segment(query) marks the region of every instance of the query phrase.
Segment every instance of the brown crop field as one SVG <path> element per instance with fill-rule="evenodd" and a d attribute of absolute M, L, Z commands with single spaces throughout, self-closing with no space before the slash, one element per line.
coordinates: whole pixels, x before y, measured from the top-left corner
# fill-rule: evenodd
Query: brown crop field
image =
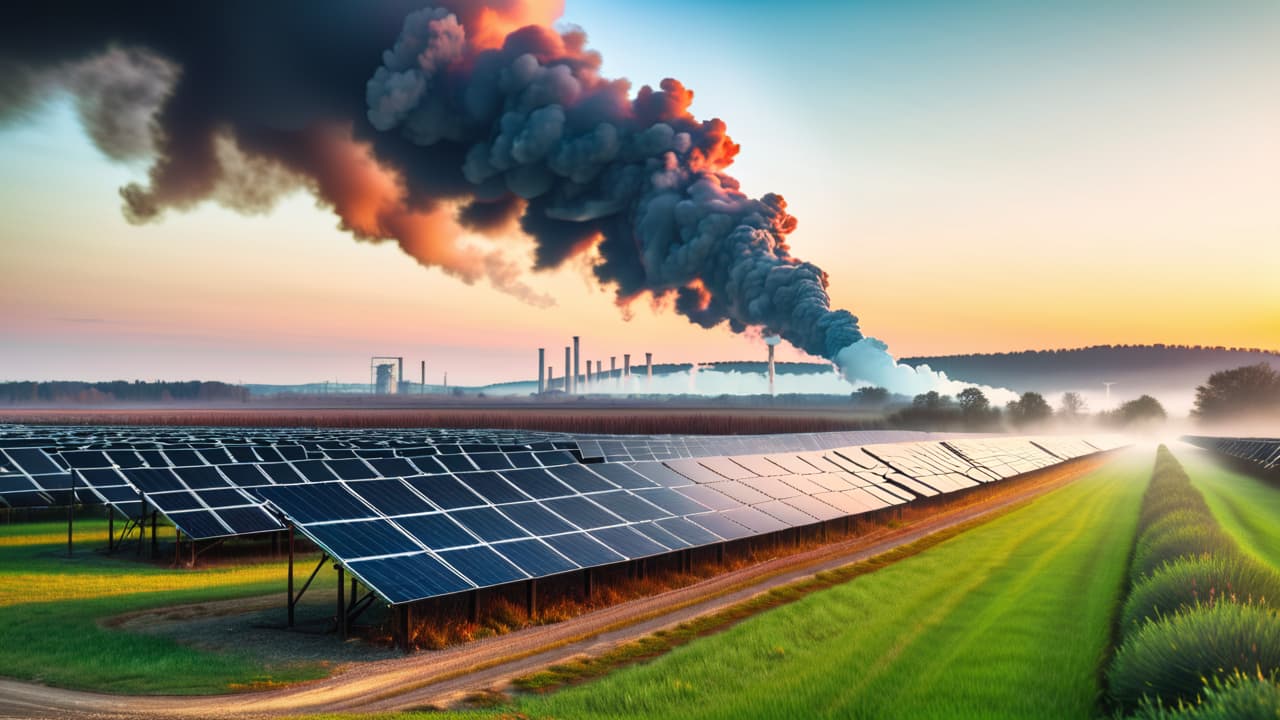
<path fill-rule="evenodd" d="M 284 407 L 223 407 L 69 408 L 43 407 L 0 411 L 0 423 L 79 425 L 137 425 L 247 427 L 406 428 L 416 427 L 518 429 L 591 433 L 636 434 L 755 434 L 877 429 L 885 427 L 881 415 L 850 410 L 785 408 L 725 408 L 641 406 L 590 406 L 554 405 L 542 407 L 489 405 L 418 408 Z"/>

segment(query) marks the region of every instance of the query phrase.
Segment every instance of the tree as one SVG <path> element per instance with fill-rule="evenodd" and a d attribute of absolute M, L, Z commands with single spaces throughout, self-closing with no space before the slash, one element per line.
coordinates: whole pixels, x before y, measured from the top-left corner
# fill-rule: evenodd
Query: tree
<path fill-rule="evenodd" d="M 1033 392 L 1025 392 L 1019 399 L 1008 403 L 1006 407 L 1009 418 L 1014 425 L 1021 426 L 1030 425 L 1043 422 L 1052 416 L 1052 409 L 1041 394 Z"/>
<path fill-rule="evenodd" d="M 853 404 L 864 407 L 882 407 L 889 403 L 890 397 L 889 391 L 885 387 L 869 386 L 865 386 L 857 389 L 852 393 Z"/>
<path fill-rule="evenodd" d="M 1197 386 L 1193 415 L 1200 419 L 1214 421 L 1234 417 L 1267 414 L 1280 414 L 1280 373 L 1264 362 L 1253 365 L 1212 373 L 1205 385 Z"/>
<path fill-rule="evenodd" d="M 990 402 L 983 392 L 978 387 L 969 387 L 958 393 L 956 398 L 962 412 L 967 418 L 983 417 L 989 414 L 991 407 Z"/>
<path fill-rule="evenodd" d="M 1078 393 L 1074 392 L 1067 392 L 1062 395 L 1060 402 L 1059 414 L 1066 419 L 1076 419 L 1087 411 L 1087 404 L 1083 397 Z"/>
<path fill-rule="evenodd" d="M 1150 395 L 1143 395 L 1138 398 L 1124 403 L 1114 412 L 1114 417 L 1119 424 L 1127 426 L 1162 423 L 1167 419 L 1167 414 L 1160 402 Z"/>
<path fill-rule="evenodd" d="M 941 395 L 936 391 L 931 390 L 926 393 L 916 395 L 913 399 L 913 407 L 922 409 L 933 410 L 938 410 L 948 407 L 952 404 L 952 400 L 949 396 Z"/>

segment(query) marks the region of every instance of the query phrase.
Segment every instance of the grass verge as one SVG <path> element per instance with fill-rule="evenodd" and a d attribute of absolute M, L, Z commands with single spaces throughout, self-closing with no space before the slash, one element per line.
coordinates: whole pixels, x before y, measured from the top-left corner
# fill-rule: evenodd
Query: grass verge
<path fill-rule="evenodd" d="M 1214 516 L 1225 531 L 1231 535 L 1246 552 L 1280 570 L 1280 488 L 1266 483 L 1252 476 L 1223 467 L 1204 452 L 1189 452 L 1184 454 L 1187 468 L 1193 484 L 1203 495 Z"/>
<path fill-rule="evenodd" d="M 102 621 L 117 615 L 171 605 L 258 596 L 281 591 L 286 572 L 283 562 L 196 570 L 175 570 L 102 555 L 83 548 L 106 543 L 106 523 L 98 520 L 78 520 L 75 527 L 77 550 L 73 558 L 65 557 L 66 525 L 54 522 L 0 526 L 0 642 L 0 673 L 8 677 L 71 688 L 134 694 L 209 694 L 294 682 L 323 676 L 327 669 L 318 663 L 265 665 L 245 655 L 208 652 L 165 637 L 132 633 L 105 626 Z"/>

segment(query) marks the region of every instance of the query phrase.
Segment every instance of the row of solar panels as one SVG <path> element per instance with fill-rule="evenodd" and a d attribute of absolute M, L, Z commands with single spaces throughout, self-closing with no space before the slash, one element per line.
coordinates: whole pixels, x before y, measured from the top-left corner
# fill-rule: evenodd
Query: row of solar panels
<path fill-rule="evenodd" d="M 375 481 L 334 481 L 304 485 L 262 487 L 256 493 L 392 604 L 643 558 L 869 512 L 1039 469 L 1120 445 L 1115 439 L 999 439 L 973 441 L 881 444 L 811 452 L 776 453 L 648 462 L 599 463 L 538 470 L 513 479 L 500 472 L 480 486 L 470 477 L 433 477 Z M 554 483 L 562 478 L 572 493 Z"/>
<path fill-rule="evenodd" d="M 815 449 L 925 437 L 929 434 L 882 431 L 759 436 L 695 437 L 671 436 L 569 436 L 564 434 L 501 430 L 328 430 L 184 428 L 40 427 L 0 426 L 0 506 L 38 506 L 66 504 L 71 496 L 71 470 L 163 468 L 260 463 L 269 483 L 293 482 L 294 470 L 284 462 L 335 460 L 364 460 L 375 466 L 374 476 L 357 461 L 337 469 L 314 462 L 296 465 L 305 480 L 350 479 L 401 474 L 378 466 L 380 460 L 438 455 L 445 471 L 495 470 L 572 462 L 564 453 L 575 452 L 577 458 L 602 459 L 602 445 L 612 459 L 657 460 L 734 452 Z M 241 469 L 230 479 L 240 485 L 253 485 L 256 471 Z M 91 472 L 93 485 L 105 487 L 127 483 Z M 441 472 L 435 463 L 417 462 L 425 473 Z M 83 493 L 75 495 L 77 502 L 97 502 L 94 496 Z"/>
<path fill-rule="evenodd" d="M 65 481 L 46 492 L 53 493 L 75 481 L 77 499 L 96 498 L 135 518 L 154 507 L 192 538 L 207 538 L 283 529 L 285 520 L 297 527 L 393 604 L 669 552 L 867 512 L 1016 475 L 1118 445 L 1116 438 L 958 438 L 942 442 L 883 443 L 804 452 L 781 452 L 658 461 L 583 463 L 564 449 L 507 448 L 508 452 L 444 453 L 315 459 L 309 454 L 239 456 L 228 448 L 151 450 L 70 451 L 52 455 L 29 447 L 0 451 L 29 478 L 56 476 Z"/>
<path fill-rule="evenodd" d="M 1254 463 L 1269 471 L 1280 469 L 1280 439 L 1207 437 L 1199 436 L 1188 436 L 1183 439 L 1195 445 L 1232 457 Z"/>

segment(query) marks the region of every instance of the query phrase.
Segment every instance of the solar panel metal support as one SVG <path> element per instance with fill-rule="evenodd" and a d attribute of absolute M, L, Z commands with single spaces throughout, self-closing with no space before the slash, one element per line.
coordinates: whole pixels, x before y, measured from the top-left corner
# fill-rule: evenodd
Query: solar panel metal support
<path fill-rule="evenodd" d="M 394 607 L 396 622 L 396 630 L 395 645 L 408 655 L 410 651 L 410 605 L 406 603 Z"/>
<path fill-rule="evenodd" d="M 716 545 L 716 561 L 718 565 L 724 565 L 725 561 L 725 543 L 721 542 Z"/>
<path fill-rule="evenodd" d="M 537 579 L 530 579 L 526 581 L 526 609 L 527 617 L 531 619 L 536 615 L 537 609 Z"/>
<path fill-rule="evenodd" d="M 593 576 L 593 568 L 585 568 L 583 571 L 583 592 L 584 600 L 591 600 L 593 593 L 594 578 Z"/>
<path fill-rule="evenodd" d="M 287 627 L 293 628 L 295 617 L 294 586 L 294 526 L 289 523 L 288 530 L 288 554 L 287 577 L 287 595 L 288 599 L 287 616 Z"/>
<path fill-rule="evenodd" d="M 153 510 L 151 514 L 150 529 L 150 543 L 149 558 L 154 559 L 156 556 L 158 550 L 157 529 L 157 511 Z"/>
<path fill-rule="evenodd" d="M 72 557 L 73 551 L 73 530 L 74 514 L 75 492 L 75 482 L 76 470 L 73 468 L 69 474 L 70 482 L 70 490 L 67 508 L 67 554 L 68 558 Z"/>
<path fill-rule="evenodd" d="M 114 506 L 108 504 L 108 552 L 109 554 L 113 552 L 115 548 L 114 533 Z"/>
<path fill-rule="evenodd" d="M 289 599 L 288 615 L 289 619 L 289 627 L 293 627 L 294 613 L 294 609 L 317 575 L 329 558 L 328 554 L 322 554 L 319 561 L 307 580 L 295 596 L 292 591 L 293 582 L 292 563 L 290 564 L 289 585 L 290 590 Z"/>
<path fill-rule="evenodd" d="M 337 574 L 337 601 L 336 614 L 337 630 L 341 639 L 345 641 L 348 637 L 347 614 L 347 610 L 345 598 L 345 572 L 343 566 L 338 563 L 333 564 Z"/>
<path fill-rule="evenodd" d="M 479 589 L 468 591 L 468 617 L 470 622 L 475 623 L 479 623 Z"/>

